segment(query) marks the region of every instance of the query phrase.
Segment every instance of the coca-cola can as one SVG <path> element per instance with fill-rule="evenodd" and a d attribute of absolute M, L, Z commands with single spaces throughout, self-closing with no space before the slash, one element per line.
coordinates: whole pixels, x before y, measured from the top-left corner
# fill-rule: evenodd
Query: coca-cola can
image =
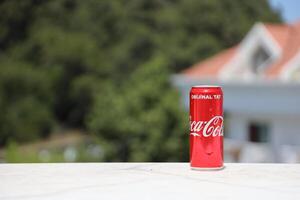
<path fill-rule="evenodd" d="M 223 168 L 223 93 L 221 87 L 217 86 L 209 85 L 201 85 L 197 86 L 192 86 L 190 93 L 190 165 L 192 169 L 206 170 L 221 169 Z"/>

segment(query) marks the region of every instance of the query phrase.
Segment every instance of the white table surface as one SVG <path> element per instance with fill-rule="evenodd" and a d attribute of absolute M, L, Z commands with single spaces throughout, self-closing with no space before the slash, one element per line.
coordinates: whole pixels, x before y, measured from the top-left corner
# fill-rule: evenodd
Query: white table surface
<path fill-rule="evenodd" d="M 192 199 L 223 199 L 221 200 L 248 199 L 254 200 L 263 199 L 279 199 L 286 200 L 291 199 L 300 200 L 300 164 L 226 164 L 226 169 L 219 171 L 198 171 L 190 170 L 188 163 L 80 163 L 76 164 L 0 164 L 0 199 L 58 199 L 62 200 L 71 199 L 140 199 L 183 199 L 187 200 Z"/>

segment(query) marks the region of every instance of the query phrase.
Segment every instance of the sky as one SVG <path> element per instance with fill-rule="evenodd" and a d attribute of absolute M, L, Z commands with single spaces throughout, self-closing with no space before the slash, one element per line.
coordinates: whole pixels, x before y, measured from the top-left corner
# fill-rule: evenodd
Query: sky
<path fill-rule="evenodd" d="M 292 23 L 300 20 L 300 1 L 298 0 L 269 0 L 273 8 L 281 10 L 282 14 L 283 20 L 289 23 Z"/>

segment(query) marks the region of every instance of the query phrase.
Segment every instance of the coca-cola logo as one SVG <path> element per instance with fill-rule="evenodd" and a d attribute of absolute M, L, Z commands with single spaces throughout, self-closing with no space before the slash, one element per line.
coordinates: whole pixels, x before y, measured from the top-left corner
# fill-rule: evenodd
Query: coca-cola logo
<path fill-rule="evenodd" d="M 200 136 L 201 132 L 204 137 L 214 136 L 213 137 L 219 136 L 223 136 L 223 117 L 221 116 L 215 116 L 208 121 L 191 121 L 190 124 L 190 135 L 196 136 Z"/>

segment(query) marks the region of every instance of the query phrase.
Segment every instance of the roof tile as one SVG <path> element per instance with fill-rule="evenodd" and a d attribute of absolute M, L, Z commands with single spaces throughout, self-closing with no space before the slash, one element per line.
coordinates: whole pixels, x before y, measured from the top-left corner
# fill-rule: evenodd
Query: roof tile
<path fill-rule="evenodd" d="M 223 67 L 234 55 L 236 51 L 237 47 L 238 46 L 234 46 L 234 47 L 227 49 L 209 58 L 202 61 L 183 71 L 182 73 L 186 75 L 193 76 L 202 76 L 213 77 L 217 75 L 217 74 Z"/>

